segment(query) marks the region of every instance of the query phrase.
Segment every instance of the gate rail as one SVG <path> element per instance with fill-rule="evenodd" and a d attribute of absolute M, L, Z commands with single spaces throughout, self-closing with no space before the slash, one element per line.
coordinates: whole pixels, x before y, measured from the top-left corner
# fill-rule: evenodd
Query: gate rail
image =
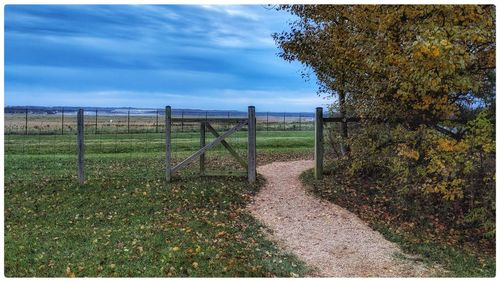
<path fill-rule="evenodd" d="M 248 106 L 248 118 L 172 118 L 171 113 L 172 113 L 171 106 L 165 107 L 166 149 L 166 164 L 165 169 L 166 181 L 170 182 L 174 173 L 187 166 L 199 158 L 200 164 L 200 172 L 204 174 L 205 166 L 205 152 L 219 144 L 222 144 L 236 160 L 238 163 L 247 169 L 247 178 L 250 183 L 254 183 L 256 179 L 256 129 L 255 106 Z M 171 132 L 172 122 L 176 121 L 195 122 L 200 122 L 200 149 L 174 166 L 172 168 L 171 159 L 172 152 L 171 147 Z M 248 127 L 248 143 L 247 162 L 224 140 L 234 133 L 242 129 L 246 124 Z M 224 133 L 220 134 L 209 124 L 216 121 L 234 122 L 238 122 L 236 125 Z M 206 128 L 217 138 L 208 144 L 205 144 L 205 138 Z"/>

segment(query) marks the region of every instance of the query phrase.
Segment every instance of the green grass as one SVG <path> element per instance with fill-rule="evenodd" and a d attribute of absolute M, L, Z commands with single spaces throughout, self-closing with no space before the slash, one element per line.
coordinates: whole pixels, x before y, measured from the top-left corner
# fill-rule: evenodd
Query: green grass
<path fill-rule="evenodd" d="M 196 163 L 175 176 L 171 184 L 164 182 L 164 156 L 162 134 L 111 134 L 95 135 L 87 134 L 86 139 L 86 185 L 77 185 L 74 135 L 6 136 L 5 147 L 5 179 L 4 272 L 7 277 L 118 276 L 154 277 L 163 276 L 223 276 L 284 276 L 304 275 L 309 271 L 301 261 L 279 249 L 264 236 L 263 227 L 246 212 L 244 207 L 263 183 L 260 178 L 256 185 L 247 184 L 245 177 L 198 176 Z M 313 132 L 259 132 L 257 141 L 260 163 L 304 157 L 311 154 Z M 217 172 L 243 172 L 222 148 L 219 146 L 207 154 L 208 169 Z M 174 135 L 174 163 L 195 151 L 199 143 L 197 134 L 182 133 Z M 228 141 L 244 157 L 246 149 L 244 133 L 239 133 Z"/>
<path fill-rule="evenodd" d="M 89 133 L 85 135 L 85 150 L 87 154 L 116 153 L 135 153 L 164 152 L 165 148 L 165 133 L 132 134 L 123 133 L 111 134 L 95 134 Z M 76 136 L 72 134 L 64 135 L 5 135 L 5 150 L 6 154 L 51 154 L 55 153 L 64 154 L 76 154 Z M 257 149 L 266 151 L 274 148 L 278 149 L 287 148 L 294 149 L 301 148 L 305 151 L 311 152 L 314 144 L 314 136 L 312 131 L 259 131 L 257 141 Z M 195 132 L 173 133 L 172 146 L 174 153 L 185 151 L 195 151 L 199 146 L 199 133 Z M 237 132 L 226 139 L 235 149 L 246 150 L 246 132 Z M 212 135 L 207 133 L 206 138 L 207 143 L 216 138 Z M 225 151 L 222 146 L 218 146 L 214 150 Z"/>
<path fill-rule="evenodd" d="M 324 179 L 320 180 L 314 179 L 312 170 L 308 170 L 301 175 L 302 180 L 314 194 L 333 202 L 356 214 L 363 220 L 370 224 L 372 228 L 380 232 L 388 240 L 396 243 L 406 252 L 418 255 L 426 264 L 436 267 L 438 271 L 435 275 L 446 277 L 494 277 L 496 273 L 495 256 L 482 253 L 478 250 L 472 250 L 459 245 L 451 245 L 427 234 L 425 230 L 417 228 L 411 229 L 402 229 L 400 225 L 394 221 L 387 220 L 388 213 L 378 211 L 376 207 L 378 203 L 373 200 L 377 197 L 366 187 L 356 189 L 336 178 L 337 174 L 333 172 L 328 166 L 325 170 Z"/>
<path fill-rule="evenodd" d="M 496 272 L 495 259 L 490 257 L 478 256 L 470 253 L 469 251 L 463 249 L 432 241 L 431 240 L 417 243 L 413 242 L 415 234 L 403 233 L 396 228 L 382 223 L 372 223 L 372 227 L 383 235 L 387 239 L 398 244 L 401 248 L 407 252 L 418 255 L 422 258 L 424 262 L 430 265 L 438 264 L 444 267 L 444 270 L 438 273 L 438 276 L 445 277 L 496 277 Z"/>

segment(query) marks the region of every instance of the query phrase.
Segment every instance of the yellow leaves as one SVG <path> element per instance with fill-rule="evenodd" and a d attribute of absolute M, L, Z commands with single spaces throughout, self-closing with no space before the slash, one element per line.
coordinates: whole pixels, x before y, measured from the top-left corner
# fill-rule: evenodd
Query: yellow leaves
<path fill-rule="evenodd" d="M 494 142 L 490 142 L 490 143 L 483 144 L 483 146 L 482 147 L 485 153 L 490 153 L 495 151 L 495 144 Z"/>
<path fill-rule="evenodd" d="M 441 182 L 438 183 L 434 185 L 428 184 L 427 184 L 423 186 L 425 194 L 426 193 L 437 193 L 441 192 L 446 191 L 446 186 Z"/>
<path fill-rule="evenodd" d="M 406 57 L 407 56 L 403 56 L 398 54 L 391 54 L 386 57 L 386 61 L 392 65 L 396 65 L 394 66 L 401 65 L 405 65 L 409 62 L 408 61 Z"/>
<path fill-rule="evenodd" d="M 408 95 L 410 94 L 402 89 L 398 89 L 396 93 L 397 96 L 402 98 L 410 96 Z"/>
<path fill-rule="evenodd" d="M 425 95 L 422 99 L 423 106 L 426 108 L 430 107 L 429 106 L 432 102 L 432 97 L 428 95 Z"/>
<path fill-rule="evenodd" d="M 435 58 L 439 57 L 441 54 L 441 50 L 439 46 L 432 44 L 429 42 L 423 42 L 419 44 L 418 43 L 416 50 L 415 48 L 413 53 L 415 57 L 420 58 L 424 55 L 426 55 Z M 443 41 L 444 40 L 440 41 L 443 42 Z"/>
<path fill-rule="evenodd" d="M 75 273 L 72 271 L 70 266 L 67 266 L 66 271 L 66 276 L 70 278 L 74 278 L 75 277 Z"/>
<path fill-rule="evenodd" d="M 176 272 L 176 268 L 173 266 L 171 266 L 168 271 L 167 276 L 173 276 Z"/>
<path fill-rule="evenodd" d="M 449 190 L 445 194 L 444 192 L 443 199 L 450 201 L 452 201 L 456 199 L 460 199 L 463 198 L 463 193 L 462 189 L 458 188 L 454 188 Z"/>
<path fill-rule="evenodd" d="M 444 49 L 449 50 L 447 49 L 452 49 L 454 47 L 453 44 L 446 39 L 442 39 L 440 42 L 440 43 Z"/>
<path fill-rule="evenodd" d="M 460 187 L 463 183 L 464 181 L 463 180 L 458 178 L 454 178 L 450 183 L 450 186 L 455 187 Z"/>
<path fill-rule="evenodd" d="M 431 55 L 436 58 L 437 56 L 438 58 L 441 54 L 441 51 L 439 47 L 437 46 L 432 46 L 430 52 Z"/>
<path fill-rule="evenodd" d="M 440 79 L 438 78 L 436 78 L 431 80 L 431 89 L 432 91 L 436 91 L 439 90 L 440 83 Z"/>
<path fill-rule="evenodd" d="M 192 264 L 193 268 L 196 268 L 194 269 L 198 268 L 198 263 L 197 262 L 193 262 Z"/>
<path fill-rule="evenodd" d="M 421 44 L 419 50 L 421 54 L 429 54 L 430 52 L 430 44 L 427 42 L 423 42 L 425 43 Z"/>
<path fill-rule="evenodd" d="M 415 160 L 418 160 L 420 156 L 420 155 L 417 151 L 410 148 L 406 145 L 402 144 L 404 145 L 400 145 L 398 151 L 398 155 Z"/>
<path fill-rule="evenodd" d="M 446 39 L 442 39 L 440 42 L 441 45 L 445 47 L 449 45 L 451 43 Z"/>
<path fill-rule="evenodd" d="M 445 152 L 461 152 L 466 151 L 467 147 L 463 142 L 458 142 L 454 140 L 447 138 L 441 138 L 437 140 L 439 150 Z"/>
<path fill-rule="evenodd" d="M 180 248 L 176 246 L 171 249 L 173 250 L 171 251 L 176 252 L 180 250 Z"/>
<path fill-rule="evenodd" d="M 432 184 L 428 183 L 423 186 L 424 193 L 437 193 L 441 194 L 444 200 L 452 201 L 454 200 L 463 198 L 463 191 L 460 186 L 463 184 L 463 180 L 457 178 L 450 181 L 445 180 L 437 182 L 438 183 Z"/>
<path fill-rule="evenodd" d="M 192 232 L 192 228 L 188 227 L 184 228 L 180 228 L 180 230 L 186 233 L 191 233 Z"/>
<path fill-rule="evenodd" d="M 456 141 L 445 138 L 442 138 L 438 140 L 438 145 L 440 150 L 447 152 L 450 152 L 454 150 L 453 148 L 456 144 Z"/>
<path fill-rule="evenodd" d="M 464 192 L 463 187 L 467 187 L 470 183 L 470 175 L 477 169 L 478 155 L 470 151 L 475 149 L 470 143 L 469 134 L 475 135 L 470 130 L 467 137 L 459 141 L 437 134 L 430 136 L 425 153 L 428 162 L 425 167 L 425 172 L 426 182 L 422 187 L 424 193 L 433 193 L 440 194 L 445 201 L 455 201 L 464 197 Z"/>

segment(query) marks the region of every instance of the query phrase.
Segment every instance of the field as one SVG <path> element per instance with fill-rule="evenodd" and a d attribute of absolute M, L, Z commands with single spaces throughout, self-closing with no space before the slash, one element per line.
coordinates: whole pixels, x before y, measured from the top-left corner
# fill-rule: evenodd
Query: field
<path fill-rule="evenodd" d="M 140 276 L 144 277 L 175 276 L 301 276 L 310 271 L 291 255 L 282 252 L 265 235 L 267 231 L 244 210 L 245 205 L 258 190 L 263 180 L 259 178 L 256 185 L 247 184 L 244 172 L 221 145 L 207 153 L 207 173 L 220 176 L 199 176 L 196 163 L 175 175 L 171 184 L 164 182 L 164 133 L 130 134 L 120 132 L 95 134 L 88 129 L 85 138 L 85 156 L 86 184 L 79 187 L 76 174 L 76 136 L 65 131 L 65 135 L 55 134 L 5 135 L 5 275 L 9 277 L 88 276 Z M 312 157 L 313 131 L 258 131 L 257 136 L 258 164 L 272 161 Z M 173 131 L 173 163 L 195 151 L 199 145 L 199 133 L 184 129 Z M 239 132 L 227 140 L 244 158 L 246 146 L 246 132 Z M 221 124 L 217 128 L 221 131 L 227 125 Z"/>
<path fill-rule="evenodd" d="M 85 110 L 85 124 L 88 132 L 96 133 L 156 133 L 164 131 L 164 113 L 160 112 L 141 115 L 124 113 L 111 115 L 110 113 L 104 112 Z M 70 112 L 51 114 L 40 114 L 29 112 L 26 113 L 9 113 L 5 115 L 5 134 L 71 134 L 76 132 L 76 112 Z M 302 116 L 300 113 L 277 113 L 257 112 L 257 129 L 263 131 L 313 131 L 313 117 Z M 212 112 L 188 112 L 176 113 L 174 108 L 173 118 L 181 119 L 194 118 L 243 118 L 247 116 L 246 113 L 240 112 L 234 113 Z M 194 129 L 190 127 L 197 125 L 181 122 L 176 122 L 174 128 L 180 131 L 189 131 Z"/>

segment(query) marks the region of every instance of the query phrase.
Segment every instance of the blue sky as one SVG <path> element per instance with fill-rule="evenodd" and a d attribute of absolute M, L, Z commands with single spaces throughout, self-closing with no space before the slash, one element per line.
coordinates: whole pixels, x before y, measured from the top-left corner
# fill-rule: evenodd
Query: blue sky
<path fill-rule="evenodd" d="M 115 106 L 160 108 L 168 104 L 177 108 L 244 110 L 249 105 L 255 105 L 259 111 L 310 111 L 326 102 L 316 95 L 315 81 L 305 81 L 300 74 L 303 67 L 298 63 L 287 63 L 277 56 L 278 49 L 271 36 L 273 32 L 287 30 L 291 15 L 260 5 L 245 6 L 137 5 L 106 6 L 102 5 L 6 5 L 5 10 L 5 105 L 88 106 Z"/>

